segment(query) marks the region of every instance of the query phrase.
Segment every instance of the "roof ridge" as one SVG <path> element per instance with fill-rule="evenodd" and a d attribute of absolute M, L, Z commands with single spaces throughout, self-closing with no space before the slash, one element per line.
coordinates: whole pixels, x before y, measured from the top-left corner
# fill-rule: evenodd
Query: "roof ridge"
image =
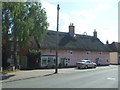
<path fill-rule="evenodd" d="M 94 37 L 94 36 L 81 34 L 74 34 L 80 36 L 81 36 Z M 63 33 L 68 34 L 69 34 L 69 32 L 65 32 L 59 31 L 59 34 Z M 48 32 L 58 32 L 53 30 L 52 30 L 48 30 Z"/>

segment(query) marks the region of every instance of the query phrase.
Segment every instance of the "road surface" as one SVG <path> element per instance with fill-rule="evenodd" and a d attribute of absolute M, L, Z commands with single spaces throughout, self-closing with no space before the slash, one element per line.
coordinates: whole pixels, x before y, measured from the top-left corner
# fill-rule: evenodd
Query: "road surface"
<path fill-rule="evenodd" d="M 19 80 L 6 82 L 3 82 L 2 87 L 5 88 L 118 88 L 118 67 L 114 67 L 112 68 L 96 69 L 86 69 L 82 70 L 74 69 L 68 73 L 68 71 L 66 74 L 66 72 L 55 74 L 48 74 L 43 76 L 30 78 L 28 79 Z"/>

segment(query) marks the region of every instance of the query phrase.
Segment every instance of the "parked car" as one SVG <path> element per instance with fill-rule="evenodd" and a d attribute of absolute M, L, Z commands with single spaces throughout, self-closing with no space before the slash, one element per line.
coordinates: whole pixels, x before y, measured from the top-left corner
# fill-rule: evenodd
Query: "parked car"
<path fill-rule="evenodd" d="M 97 64 L 93 62 L 90 60 L 81 60 L 81 61 L 76 63 L 76 65 L 78 69 L 83 68 L 96 68 Z"/>

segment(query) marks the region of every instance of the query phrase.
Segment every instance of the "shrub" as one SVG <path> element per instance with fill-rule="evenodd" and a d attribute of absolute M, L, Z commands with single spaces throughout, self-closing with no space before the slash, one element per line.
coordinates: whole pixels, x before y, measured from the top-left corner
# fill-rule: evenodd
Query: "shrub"
<path fill-rule="evenodd" d="M 28 67 L 31 68 L 39 68 L 39 64 L 40 66 L 39 62 L 40 64 L 41 52 L 38 50 L 29 50 L 28 53 Z"/>

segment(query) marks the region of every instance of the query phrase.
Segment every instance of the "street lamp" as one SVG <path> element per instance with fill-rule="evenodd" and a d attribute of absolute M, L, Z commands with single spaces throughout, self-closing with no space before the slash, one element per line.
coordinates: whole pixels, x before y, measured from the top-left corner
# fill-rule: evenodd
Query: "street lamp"
<path fill-rule="evenodd" d="M 56 62 L 55 73 L 58 73 L 58 39 L 59 37 L 58 35 L 59 31 L 58 33 L 59 25 L 59 10 L 60 8 L 58 3 L 57 8 L 57 29 L 56 42 Z"/>

